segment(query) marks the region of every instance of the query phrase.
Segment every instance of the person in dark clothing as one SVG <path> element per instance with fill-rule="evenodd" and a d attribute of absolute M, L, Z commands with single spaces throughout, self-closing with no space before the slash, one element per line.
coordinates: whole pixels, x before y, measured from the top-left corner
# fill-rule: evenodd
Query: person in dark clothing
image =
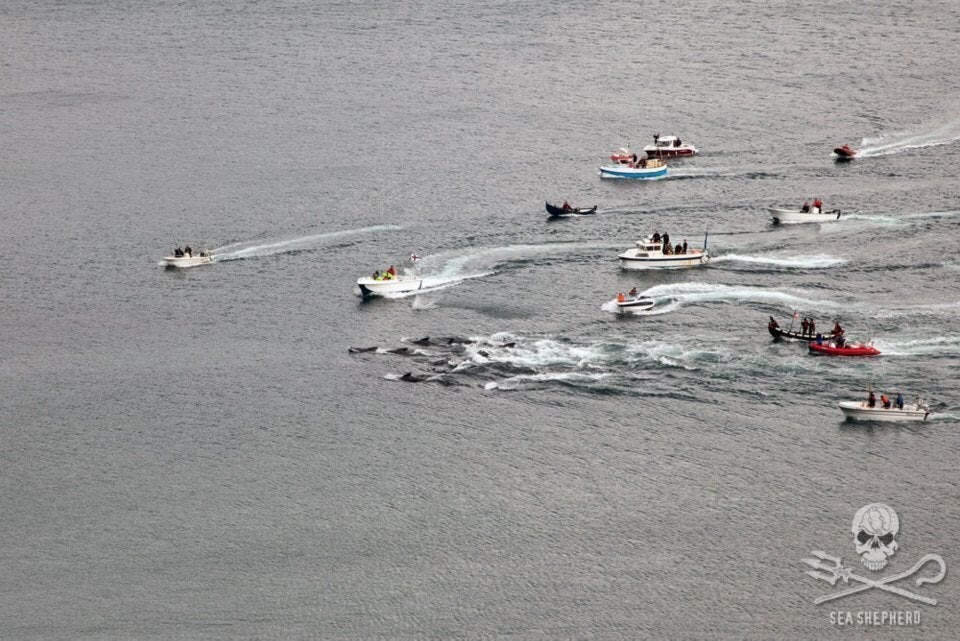
<path fill-rule="evenodd" d="M 654 243 L 658 243 L 661 241 L 661 237 L 659 233 L 656 230 L 652 236 L 652 240 Z"/>
<path fill-rule="evenodd" d="M 869 392 L 868 399 L 867 403 L 868 407 L 873 408 L 876 406 L 876 397 L 872 389 Z"/>
<path fill-rule="evenodd" d="M 839 322 L 835 322 L 835 324 L 833 330 L 833 334 L 836 336 L 842 335 L 845 331 L 840 325 Z"/>
<path fill-rule="evenodd" d="M 770 321 L 768 324 L 768 329 L 777 329 L 780 327 L 779 326 L 776 320 L 771 316 L 769 317 Z"/>
<path fill-rule="evenodd" d="M 664 246 L 666 247 L 670 246 L 670 239 L 668 234 L 664 233 L 662 237 L 662 241 Z"/>
<path fill-rule="evenodd" d="M 802 333 L 803 335 L 807 335 L 809 326 L 807 319 L 804 317 L 801 325 L 802 329 Z"/>
<path fill-rule="evenodd" d="M 682 245 L 683 253 L 685 254 L 687 253 L 688 247 L 686 239 L 685 238 Z"/>
<path fill-rule="evenodd" d="M 809 320 L 809 333 L 812 335 L 816 333 L 816 326 L 814 321 L 811 317 Z"/>
<path fill-rule="evenodd" d="M 817 334 L 816 337 L 816 343 L 819 347 L 823 345 L 823 338 L 822 334 Z"/>
<path fill-rule="evenodd" d="M 184 255 L 188 257 L 192 257 L 192 249 L 189 245 L 184 248 Z"/>
<path fill-rule="evenodd" d="M 682 254 L 683 250 L 682 245 L 678 244 L 677 244 L 674 250 L 674 253 L 678 255 Z"/>
<path fill-rule="evenodd" d="M 182 249 L 179 246 L 175 248 L 174 256 L 177 257 L 183 257 L 184 253 Z"/>
<path fill-rule="evenodd" d="M 899 391 L 896 400 L 896 405 L 898 409 L 902 410 L 904 406 L 904 398 L 902 394 Z"/>
<path fill-rule="evenodd" d="M 845 339 L 842 335 L 835 338 L 835 343 L 837 347 L 844 347 L 845 343 Z"/>

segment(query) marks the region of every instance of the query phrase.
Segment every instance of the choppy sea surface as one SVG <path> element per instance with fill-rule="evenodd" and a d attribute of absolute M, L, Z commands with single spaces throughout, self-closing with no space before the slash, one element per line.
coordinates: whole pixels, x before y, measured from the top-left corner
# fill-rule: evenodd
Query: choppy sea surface
<path fill-rule="evenodd" d="M 174 2 L 8 0 L 0 5 L 0 209 L 4 243 L 0 322 L 0 639 L 952 639 L 960 622 L 958 472 L 960 412 L 960 189 L 960 6 L 955 2 L 544 2 Z M 917 587 L 912 576 L 897 585 L 937 600 L 936 606 L 878 588 L 816 606 L 814 599 L 842 589 L 804 574 L 812 550 L 839 557 L 854 573 L 881 579 L 858 563 L 850 525 L 857 509 L 875 501 L 896 509 L 901 526 L 887 572 L 904 572 L 926 554 L 940 554 L 949 568 L 945 581 Z M 655 132 L 677 133 L 702 151 L 696 158 L 671 163 L 669 178 L 647 182 L 600 180 L 597 168 L 616 146 L 642 147 Z M 709 231 L 710 266 L 681 272 L 621 272 L 615 256 L 654 229 L 698 246 Z M 883 355 L 869 360 L 809 356 L 803 344 L 771 342 L 768 316 L 787 326 L 794 312 L 878 345 Z M 845 424 L 836 402 L 863 398 L 870 386 L 882 393 L 926 394 L 934 414 L 926 424 Z M 355 279 L 405 260 L 416 252 L 428 291 L 364 303 Z M 833 224 L 773 227 L 765 210 L 816 198 L 845 214 Z M 920 625 L 834 625 L 836 611 L 920 611 Z M 215 264 L 185 271 L 165 271 L 159 260 L 178 243 L 212 250 Z M 617 316 L 609 301 L 634 285 L 658 302 L 647 314 Z M 596 215 L 547 221 L 544 200 L 599 207 Z M 860 160 L 836 164 L 829 151 L 844 142 L 862 149 Z"/>

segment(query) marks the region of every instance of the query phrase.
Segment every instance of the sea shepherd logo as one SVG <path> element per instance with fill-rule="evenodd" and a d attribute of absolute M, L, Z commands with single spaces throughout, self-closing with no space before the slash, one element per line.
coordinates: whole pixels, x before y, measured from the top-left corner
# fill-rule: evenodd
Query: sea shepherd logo
<path fill-rule="evenodd" d="M 931 562 L 937 573 L 930 575 L 928 570 L 913 582 L 917 588 L 925 584 L 937 584 L 946 576 L 946 565 L 941 555 L 929 554 L 922 557 L 908 570 L 875 579 L 855 573 L 853 568 L 843 566 L 840 556 L 832 556 L 822 551 L 815 550 L 810 553 L 817 558 L 807 558 L 802 561 L 813 570 L 806 570 L 807 575 L 836 587 L 839 581 L 845 589 L 816 598 L 814 603 L 819 604 L 867 591 L 879 590 L 933 606 L 937 604 L 936 599 L 895 584 L 916 574 Z M 881 572 L 898 550 L 899 517 L 891 507 L 881 503 L 872 503 L 861 508 L 854 516 L 851 529 L 855 550 L 862 566 L 871 572 Z M 830 615 L 831 623 L 836 625 L 893 626 L 916 625 L 920 623 L 920 610 L 908 611 L 893 610 L 889 611 L 833 611 Z"/>

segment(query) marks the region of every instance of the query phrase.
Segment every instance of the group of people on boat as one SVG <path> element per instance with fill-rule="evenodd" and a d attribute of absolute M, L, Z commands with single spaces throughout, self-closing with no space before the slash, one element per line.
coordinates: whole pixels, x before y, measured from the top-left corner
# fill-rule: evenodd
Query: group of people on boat
<path fill-rule="evenodd" d="M 393 280 L 397 278 L 397 273 L 395 268 L 392 264 L 388 269 L 382 272 L 378 270 L 374 272 L 372 278 L 376 281 L 386 281 Z"/>
<path fill-rule="evenodd" d="M 823 203 L 819 198 L 814 198 L 812 208 L 808 201 L 805 201 L 800 211 L 803 213 L 822 213 Z"/>
<path fill-rule="evenodd" d="M 823 335 L 816 331 L 816 324 L 813 318 L 809 318 L 803 317 L 801 324 L 801 336 L 807 336 L 817 339 L 818 344 L 822 344 Z M 840 347 L 843 343 L 843 336 L 845 329 L 836 321 L 831 333 Z M 778 322 L 771 316 L 767 327 L 772 330 L 780 329 Z"/>
<path fill-rule="evenodd" d="M 189 245 L 182 249 L 178 245 L 175 249 L 174 253 L 174 257 L 179 258 L 193 258 L 193 250 Z M 207 252 L 202 250 L 199 255 L 201 257 L 207 257 Z"/>
<path fill-rule="evenodd" d="M 883 409 L 889 409 L 894 406 L 901 410 L 904 408 L 904 398 L 902 393 L 898 393 L 895 401 L 891 401 L 886 395 L 881 394 L 880 401 Z M 877 398 L 871 387 L 868 394 L 867 407 L 871 408 L 875 408 L 877 403 Z"/>
<path fill-rule="evenodd" d="M 677 244 L 674 248 L 671 244 L 669 234 L 665 233 L 661 236 L 659 232 L 655 231 L 652 236 L 651 239 L 653 243 L 662 243 L 662 253 L 665 255 L 682 255 L 687 254 L 688 250 L 687 240 L 685 238 L 682 244 Z"/>
<path fill-rule="evenodd" d="M 617 296 L 617 302 L 620 303 L 626 302 L 626 301 L 628 295 L 631 299 L 636 299 L 638 295 L 638 291 L 636 287 L 633 287 L 626 296 L 623 292 L 619 292 Z"/>

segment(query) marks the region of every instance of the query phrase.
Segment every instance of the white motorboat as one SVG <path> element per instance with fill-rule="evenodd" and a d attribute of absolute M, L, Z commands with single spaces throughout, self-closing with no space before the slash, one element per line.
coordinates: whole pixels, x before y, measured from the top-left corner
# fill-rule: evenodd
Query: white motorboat
<path fill-rule="evenodd" d="M 808 212 L 797 209 L 767 208 L 770 214 L 774 223 L 780 224 L 820 223 L 838 221 L 842 212 L 838 209 L 827 212 L 818 211 L 818 208 L 813 208 Z"/>
<path fill-rule="evenodd" d="M 202 252 L 198 255 L 181 255 L 165 256 L 163 259 L 167 267 L 178 268 L 188 268 L 202 265 L 212 263 L 212 257 L 206 252 Z"/>
<path fill-rule="evenodd" d="M 625 297 L 621 300 L 620 295 L 615 301 L 618 312 L 624 312 L 645 311 L 654 307 L 656 302 L 652 299 L 642 295 L 638 295 L 634 297 Z"/>
<path fill-rule="evenodd" d="M 357 284 L 364 298 L 387 294 L 393 294 L 410 292 L 420 290 L 423 286 L 423 279 L 418 276 L 408 275 L 400 275 L 389 279 L 376 279 L 369 277 L 361 278 L 357 280 Z"/>
<path fill-rule="evenodd" d="M 707 236 L 705 235 L 703 249 L 697 249 L 689 246 L 686 253 L 674 253 L 673 249 L 664 254 L 664 248 L 661 240 L 655 240 L 651 237 L 636 241 L 636 247 L 627 250 L 618 256 L 621 268 L 628 269 L 672 269 L 696 267 L 706 264 L 709 259 L 707 248 Z"/>
<path fill-rule="evenodd" d="M 867 402 L 847 401 L 842 401 L 837 404 L 848 420 L 859 420 L 885 422 L 919 422 L 926 421 L 930 413 L 929 406 L 924 403 L 922 397 L 918 397 L 916 403 L 907 405 L 900 409 L 894 405 L 885 409 L 878 401 L 872 409 Z"/>
<path fill-rule="evenodd" d="M 691 145 L 683 143 L 676 135 L 661 135 L 657 134 L 654 138 L 654 144 L 645 146 L 642 150 L 651 158 L 667 158 L 688 157 L 693 156 L 697 153 L 697 149 Z"/>

